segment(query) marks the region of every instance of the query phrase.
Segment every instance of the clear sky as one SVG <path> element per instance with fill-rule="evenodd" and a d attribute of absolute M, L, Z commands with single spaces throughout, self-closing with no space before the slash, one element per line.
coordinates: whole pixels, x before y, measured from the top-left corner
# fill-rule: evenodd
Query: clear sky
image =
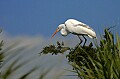
<path fill-rule="evenodd" d="M 12 35 L 18 36 L 16 35 L 41 35 L 49 37 L 52 34 L 59 24 L 65 22 L 67 19 L 72 18 L 76 19 L 83 22 L 87 24 L 91 27 L 98 33 L 99 33 L 99 31 L 103 30 L 103 27 L 111 25 L 119 24 L 120 12 L 120 0 L 0 0 L 0 27 L 2 27 L 4 31 Z M 117 29 L 120 26 L 118 25 Z"/>

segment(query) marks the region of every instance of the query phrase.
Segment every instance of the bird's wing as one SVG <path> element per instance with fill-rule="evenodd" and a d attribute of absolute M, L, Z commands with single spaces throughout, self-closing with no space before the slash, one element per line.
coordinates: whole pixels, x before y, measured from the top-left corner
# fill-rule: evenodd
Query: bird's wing
<path fill-rule="evenodd" d="M 74 19 L 70 19 L 66 21 L 69 22 L 74 26 L 77 27 L 84 27 L 88 29 L 90 29 L 94 31 L 94 30 L 87 25 Z"/>
<path fill-rule="evenodd" d="M 80 26 L 84 27 L 88 29 L 90 29 L 94 31 L 94 30 L 87 25 L 85 24 L 75 24 L 77 25 L 73 25 L 79 27 Z"/>

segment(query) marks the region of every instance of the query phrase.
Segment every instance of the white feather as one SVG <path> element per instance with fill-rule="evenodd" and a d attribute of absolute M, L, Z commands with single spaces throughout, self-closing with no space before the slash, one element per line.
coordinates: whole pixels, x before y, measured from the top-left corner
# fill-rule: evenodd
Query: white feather
<path fill-rule="evenodd" d="M 96 37 L 96 34 L 94 30 L 87 25 L 83 23 L 73 19 L 68 19 L 65 23 L 66 27 L 68 31 L 74 34 L 81 35 L 88 35 L 90 38 L 95 37 Z"/>

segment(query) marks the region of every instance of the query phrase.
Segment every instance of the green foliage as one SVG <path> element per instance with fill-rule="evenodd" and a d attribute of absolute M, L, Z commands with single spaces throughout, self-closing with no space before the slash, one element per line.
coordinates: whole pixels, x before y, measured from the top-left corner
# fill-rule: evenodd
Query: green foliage
<path fill-rule="evenodd" d="M 14 44 L 5 48 L 4 49 L 3 51 L 2 47 L 4 43 L 3 44 L 3 39 L 0 43 L 0 79 L 10 79 L 10 77 L 11 75 L 16 76 L 16 73 L 15 72 L 20 69 L 27 64 L 32 60 L 34 59 L 32 57 L 30 60 L 30 58 L 27 60 L 22 61 L 24 62 L 19 63 L 17 62 L 21 61 L 22 57 L 24 54 L 19 56 L 19 54 L 25 50 L 26 49 L 28 48 L 24 46 L 25 47 L 21 47 L 14 49 L 14 48 L 22 42 L 20 42 L 14 43 Z M 28 79 L 28 77 L 36 71 L 39 71 L 37 70 L 41 67 L 35 67 L 37 66 L 34 67 L 29 70 L 27 70 L 29 71 L 23 74 L 18 78 L 16 79 Z M 47 71 L 42 71 L 42 72 L 39 76 L 38 74 L 38 79 L 45 79 L 45 76 L 50 72 L 51 68 L 49 69 L 45 70 Z M 8 64 L 7 66 L 7 68 L 6 66 L 4 70 L 4 66 L 7 64 L 9 63 L 9 66 Z M 8 62 L 11 62 L 12 63 L 10 63 Z"/>
<path fill-rule="evenodd" d="M 3 52 L 1 52 L 3 44 L 3 39 L 0 43 L 0 67 L 3 61 L 3 57 L 4 58 Z"/>
<path fill-rule="evenodd" d="M 105 29 L 104 32 L 103 38 L 101 38 L 100 43 L 101 44 L 95 43 L 95 47 L 94 48 L 92 43 L 91 43 L 87 46 L 82 46 L 76 45 L 76 47 L 72 48 L 66 47 L 58 42 L 56 47 L 56 45 L 50 45 L 46 47 L 44 47 L 42 52 L 40 53 L 46 54 L 51 53 L 57 55 L 59 53 L 63 53 L 67 51 L 68 51 L 68 54 L 66 56 L 68 60 L 68 61 L 73 68 L 74 69 L 69 71 L 76 73 L 77 74 L 79 78 L 86 79 L 120 79 L 120 38 L 117 33 L 115 37 L 109 30 L 111 29 Z M 65 50 L 62 52 L 60 51 Z M 60 49 L 58 47 L 59 45 Z"/>
<path fill-rule="evenodd" d="M 3 57 L 4 58 L 3 52 L 1 52 L 3 44 L 4 44 L 3 41 L 2 39 L 0 42 L 0 67 L 3 61 Z M 2 32 L 1 28 L 0 30 L 0 34 Z"/>
<path fill-rule="evenodd" d="M 67 51 L 67 50 L 71 50 L 70 49 L 69 47 L 64 47 L 64 43 L 63 42 L 61 43 L 57 41 L 57 45 L 51 45 L 44 47 L 40 54 L 43 54 L 41 53 L 46 54 L 51 53 L 53 56 L 53 54 L 57 55 L 59 53 L 63 53 Z"/>
<path fill-rule="evenodd" d="M 96 49 L 91 46 L 93 46 L 91 42 L 89 45 L 90 46 L 79 46 L 78 45 L 77 50 L 75 46 L 75 50 L 70 51 L 68 55 L 65 56 L 67 57 L 69 62 L 75 62 L 77 65 L 81 66 L 82 64 L 82 63 L 78 61 L 82 61 L 84 64 L 85 65 L 88 67 L 92 68 L 94 66 L 90 65 L 91 63 L 90 62 L 86 63 L 85 61 L 89 61 L 88 56 L 89 55 L 86 55 L 88 54 L 92 57 L 93 57 L 94 60 L 97 60 L 96 55 Z M 87 52 L 87 54 L 86 54 L 86 50 Z M 89 63 L 89 67 L 88 65 Z"/>

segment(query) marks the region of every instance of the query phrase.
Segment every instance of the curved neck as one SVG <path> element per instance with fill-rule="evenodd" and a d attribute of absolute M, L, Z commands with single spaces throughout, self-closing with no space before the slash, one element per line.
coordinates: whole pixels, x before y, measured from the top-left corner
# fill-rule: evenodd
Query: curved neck
<path fill-rule="evenodd" d="M 67 26 L 62 26 L 64 27 L 60 30 L 62 31 L 60 31 L 63 36 L 66 36 L 70 33 L 69 32 L 66 27 Z"/>

